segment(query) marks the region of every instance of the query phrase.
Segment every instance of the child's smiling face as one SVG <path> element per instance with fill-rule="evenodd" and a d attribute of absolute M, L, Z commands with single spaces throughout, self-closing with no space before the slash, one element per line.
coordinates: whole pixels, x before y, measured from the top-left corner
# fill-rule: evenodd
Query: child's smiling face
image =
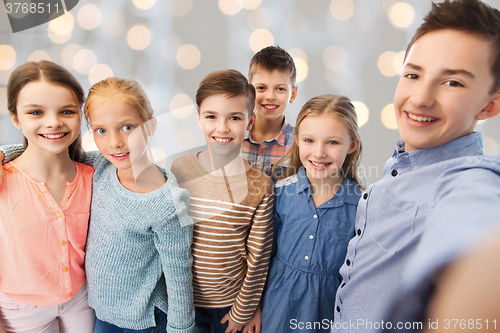
<path fill-rule="evenodd" d="M 472 133 L 478 120 L 487 119 L 497 114 L 499 110 L 499 93 L 489 94 L 494 81 L 490 68 L 492 52 L 491 44 L 484 39 L 471 34 L 454 30 L 447 29 L 430 32 L 419 38 L 414 44 L 410 50 L 404 64 L 400 81 L 396 90 L 394 101 L 397 123 L 402 138 L 405 142 L 406 151 L 440 146 L 458 138 Z"/>

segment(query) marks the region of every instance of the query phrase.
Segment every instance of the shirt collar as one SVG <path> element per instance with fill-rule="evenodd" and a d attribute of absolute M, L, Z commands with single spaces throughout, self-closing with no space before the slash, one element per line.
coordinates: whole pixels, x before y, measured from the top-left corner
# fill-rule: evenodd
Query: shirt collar
<path fill-rule="evenodd" d="M 265 142 L 271 142 L 275 141 L 281 146 L 285 146 L 287 133 L 289 132 L 292 127 L 287 121 L 285 116 L 284 121 L 284 122 L 279 134 L 274 138 L 270 140 L 266 140 Z M 258 144 L 259 143 L 252 139 L 251 135 L 251 131 L 247 131 L 244 140 L 248 140 L 250 142 L 254 144 Z"/>
<path fill-rule="evenodd" d="M 413 168 L 419 168 L 455 158 L 469 156 L 479 155 L 483 154 L 483 132 L 472 132 L 474 133 L 456 139 L 437 147 L 421 149 L 404 153 L 405 141 L 400 140 L 396 143 L 396 147 L 392 157 L 395 158 L 408 158 L 411 162 Z"/>

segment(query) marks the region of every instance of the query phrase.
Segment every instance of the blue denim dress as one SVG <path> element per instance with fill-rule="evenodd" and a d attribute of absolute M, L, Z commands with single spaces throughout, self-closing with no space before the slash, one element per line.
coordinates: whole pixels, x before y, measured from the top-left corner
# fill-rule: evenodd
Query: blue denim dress
<path fill-rule="evenodd" d="M 312 191 L 303 167 L 296 175 L 277 182 L 275 190 L 274 234 L 273 255 L 262 303 L 262 333 L 297 332 L 329 332 L 334 315 L 335 295 L 341 281 L 339 270 L 344 261 L 349 240 L 355 235 L 354 224 L 357 206 L 362 191 L 351 178 L 346 177 L 334 197 L 316 208 L 312 198 Z"/>

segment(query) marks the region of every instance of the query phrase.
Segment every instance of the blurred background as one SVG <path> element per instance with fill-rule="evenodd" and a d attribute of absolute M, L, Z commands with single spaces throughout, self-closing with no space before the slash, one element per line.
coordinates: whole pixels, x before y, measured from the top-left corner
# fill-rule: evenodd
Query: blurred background
<path fill-rule="evenodd" d="M 300 108 L 311 97 L 327 93 L 346 95 L 353 101 L 357 109 L 363 148 L 361 173 L 367 186 L 381 178 L 384 162 L 390 157 L 399 138 L 394 115 L 393 96 L 399 77 L 404 51 L 414 32 L 431 6 L 431 0 L 140 0 L 80 0 L 73 9 L 48 23 L 20 32 L 12 33 L 7 12 L 0 6 L 0 144 L 22 143 L 22 133 L 12 125 L 6 106 L 6 88 L 8 77 L 15 67 L 28 60 L 51 60 L 71 70 L 87 91 L 94 83 L 108 76 L 131 78 L 139 81 L 147 92 L 159 121 L 160 135 L 153 140 L 152 153 L 160 160 L 182 154 L 203 145 L 201 133 L 195 121 L 193 104 L 197 87 L 202 78 L 212 71 L 229 68 L 238 70 L 247 75 L 249 62 L 254 53 L 267 45 L 278 45 L 288 50 L 293 57 L 297 68 L 298 99 L 286 110 L 287 120 L 293 124 Z M 477 125 L 476 130 L 485 133 L 485 153 L 498 155 L 500 139 L 500 116 Z M 94 149 L 92 137 L 84 123 L 82 129 L 86 150 Z M 500 0 L 483 1 L 496 8 L 500 8 Z M 6 0 L 10 2 L 31 2 L 28 0 Z"/>

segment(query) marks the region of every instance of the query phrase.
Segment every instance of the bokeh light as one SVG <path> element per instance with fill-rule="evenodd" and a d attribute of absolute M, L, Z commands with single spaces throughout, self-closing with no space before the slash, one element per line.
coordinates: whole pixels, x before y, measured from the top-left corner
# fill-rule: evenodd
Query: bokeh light
<path fill-rule="evenodd" d="M 324 50 L 323 55 L 323 61 L 326 67 L 332 70 L 339 70 L 345 67 L 347 62 L 347 53 L 345 49 L 341 46 L 337 45 L 331 45 Z"/>
<path fill-rule="evenodd" d="M 81 27 L 86 30 L 92 30 L 98 27 L 101 22 L 102 17 L 101 10 L 97 6 L 90 4 L 82 6 L 78 12 L 77 19 L 78 22 Z"/>
<path fill-rule="evenodd" d="M 74 69 L 74 67 L 73 63 L 76 53 L 83 49 L 80 45 L 76 44 L 70 44 L 65 47 L 61 53 L 61 60 L 64 66 L 69 69 Z"/>
<path fill-rule="evenodd" d="M 394 65 L 395 61 L 396 53 L 391 51 L 387 51 L 380 55 L 380 56 L 378 60 L 378 68 L 381 73 L 385 76 L 390 77 L 397 75 L 397 72 Z"/>
<path fill-rule="evenodd" d="M 42 60 L 46 60 L 51 61 L 51 58 L 49 54 L 45 51 L 41 50 L 38 50 L 31 53 L 28 58 L 28 61 L 33 61 L 37 62 Z"/>
<path fill-rule="evenodd" d="M 397 125 L 395 114 L 394 104 L 392 103 L 387 105 L 383 108 L 383 109 L 381 113 L 381 120 L 384 126 L 389 129 L 393 129 L 394 130 L 398 128 Z"/>
<path fill-rule="evenodd" d="M 389 20 L 393 26 L 400 28 L 405 28 L 409 26 L 413 23 L 415 17 L 415 13 L 413 8 L 410 4 L 403 2 L 399 2 L 394 4 L 389 8 L 388 15 Z"/>
<path fill-rule="evenodd" d="M 74 19 L 73 15 L 69 12 L 65 13 L 65 14 L 54 19 L 49 22 L 48 35 L 52 42 L 59 44 L 63 44 L 67 42 L 71 37 L 74 26 Z"/>
<path fill-rule="evenodd" d="M 73 59 L 73 67 L 77 72 L 81 74 L 87 75 L 89 74 L 91 69 L 97 64 L 97 57 L 93 51 L 86 49 L 82 49 L 76 53 Z"/>
<path fill-rule="evenodd" d="M 176 94 L 171 100 L 169 105 L 173 116 L 180 119 L 184 119 L 188 117 L 195 111 L 196 107 L 193 101 L 189 95 L 185 94 Z"/>
<path fill-rule="evenodd" d="M 192 0 L 169 0 L 168 2 L 168 6 L 170 10 L 171 13 L 176 16 L 181 17 L 186 15 L 191 11 L 193 7 L 193 3 Z"/>
<path fill-rule="evenodd" d="M 490 155 L 498 155 L 499 151 L 499 146 L 497 142 L 493 138 L 485 136 L 484 139 L 483 146 L 484 144 L 484 153 Z"/>
<path fill-rule="evenodd" d="M 104 33 L 109 36 L 116 36 L 120 34 L 124 30 L 125 24 L 125 20 L 124 16 L 120 13 L 116 11 L 110 11 L 104 15 L 104 18 L 101 25 L 101 28 Z"/>
<path fill-rule="evenodd" d="M 352 17 L 352 16 L 354 12 L 354 3 L 350 0 L 332 0 L 329 7 L 331 15 L 336 19 L 341 21 L 345 21 Z"/>
<path fill-rule="evenodd" d="M 107 65 L 105 64 L 97 64 L 90 70 L 89 75 L 89 81 L 91 85 L 95 84 L 95 83 L 107 78 L 107 77 L 111 77 L 114 76 L 112 69 Z"/>
<path fill-rule="evenodd" d="M 302 82 L 303 81 L 307 78 L 309 69 L 308 62 L 308 58 L 306 53 L 302 50 L 297 48 L 289 49 L 289 53 L 292 57 L 294 61 L 296 68 L 297 73 L 296 78 L 296 83 Z"/>
<path fill-rule="evenodd" d="M 13 9 L 8 15 L 13 18 L 17 19 L 21 19 L 25 17 L 29 14 L 29 9 L 28 11 L 24 11 L 23 12 L 22 7 L 27 5 L 28 7 L 31 3 L 32 2 L 29 0 L 7 0 L 5 3 L 7 9 L 7 4 L 11 4 Z"/>
<path fill-rule="evenodd" d="M 177 52 L 176 58 L 177 62 L 181 68 L 190 70 L 198 66 L 201 60 L 201 53 L 198 48 L 194 45 L 190 44 L 186 44 L 181 46 Z"/>
<path fill-rule="evenodd" d="M 257 29 L 250 35 L 249 42 L 250 48 L 251 48 L 253 52 L 257 52 L 263 48 L 269 46 L 274 45 L 274 37 L 271 32 L 265 29 Z"/>
<path fill-rule="evenodd" d="M 367 106 L 362 102 L 358 101 L 353 101 L 352 104 L 354 105 L 357 115 L 358 121 L 357 119 L 358 125 L 359 129 L 360 128 L 366 124 L 369 118 L 369 110 Z"/>
<path fill-rule="evenodd" d="M 261 0 L 238 0 L 238 1 L 242 7 L 243 8 L 247 10 L 253 10 L 257 8 L 261 3 Z"/>
<path fill-rule="evenodd" d="M 272 16 L 268 10 L 260 7 L 253 10 L 248 13 L 247 22 L 251 29 L 255 30 L 258 29 L 267 29 L 271 26 L 272 20 Z"/>
<path fill-rule="evenodd" d="M 242 9 L 242 5 L 239 1 L 235 0 L 219 0 L 218 3 L 220 9 L 224 14 L 229 15 L 234 15 L 241 11 Z"/>
<path fill-rule="evenodd" d="M 156 0 L 133 0 L 134 5 L 138 8 L 142 10 L 146 10 L 151 8 L 156 2 Z"/>
<path fill-rule="evenodd" d="M 16 56 L 17 58 L 16 52 L 12 46 L 4 44 L 5 45 L 0 45 L 0 70 L 8 70 L 13 67 L 16 61 Z"/>
<path fill-rule="evenodd" d="M 143 50 L 150 45 L 151 39 L 151 33 L 147 26 L 141 25 L 134 25 L 129 31 L 127 35 L 127 42 L 132 49 L 137 50 Z"/>

